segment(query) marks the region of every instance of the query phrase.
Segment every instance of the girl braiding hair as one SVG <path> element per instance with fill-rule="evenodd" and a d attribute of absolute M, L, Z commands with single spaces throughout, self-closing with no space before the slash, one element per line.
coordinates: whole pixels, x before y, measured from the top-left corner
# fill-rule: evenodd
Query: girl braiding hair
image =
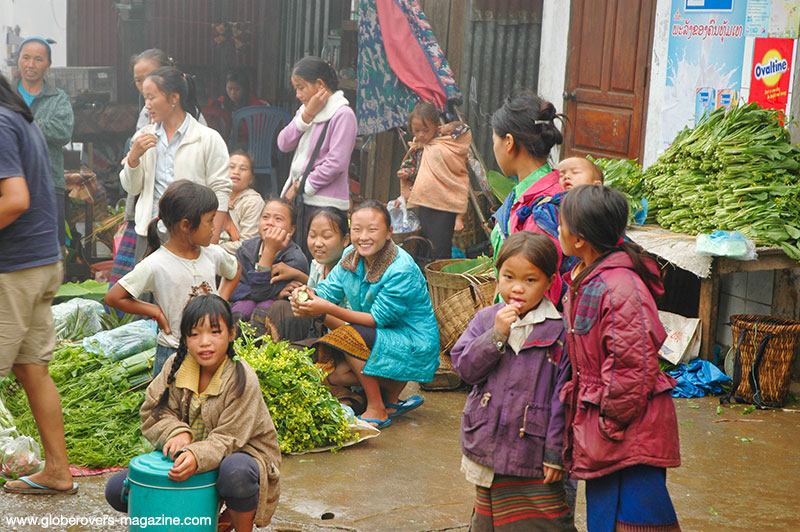
<path fill-rule="evenodd" d="M 210 294 L 195 297 L 189 300 L 184 310 L 180 326 L 180 343 L 170 372 L 167 378 L 167 386 L 153 412 L 153 416 L 156 420 L 160 418 L 162 408 L 167 404 L 169 396 L 169 386 L 175 382 L 175 375 L 188 354 L 186 339 L 196 325 L 208 318 L 212 328 L 219 328 L 220 322 L 224 322 L 228 330 L 234 330 L 233 318 L 230 307 L 226 301 L 217 295 Z M 235 390 L 236 397 L 241 397 L 244 389 L 246 379 L 243 366 L 240 361 L 235 358 L 234 344 L 232 340 L 228 345 L 227 354 L 228 358 L 236 365 Z"/>

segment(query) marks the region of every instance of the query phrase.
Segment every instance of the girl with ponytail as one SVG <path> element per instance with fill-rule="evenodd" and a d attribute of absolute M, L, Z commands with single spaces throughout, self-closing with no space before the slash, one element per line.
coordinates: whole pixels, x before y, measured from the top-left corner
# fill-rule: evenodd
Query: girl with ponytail
<path fill-rule="evenodd" d="M 168 477 L 175 482 L 181 482 L 196 474 L 219 468 L 216 489 L 228 508 L 219 521 L 229 523 L 237 532 L 250 532 L 254 525 L 267 526 L 278 502 L 280 453 L 276 430 L 264 401 L 257 376 L 250 366 L 235 355 L 234 342 L 235 332 L 231 310 L 226 301 L 215 295 L 200 295 L 188 301 L 180 321 L 180 344 L 176 354 L 168 360 L 164 370 L 148 387 L 141 411 L 143 435 L 167 457 L 174 461 Z M 116 510 L 127 511 L 127 503 L 121 496 L 127 472 L 123 470 L 112 477 L 106 486 L 106 499 Z"/>
<path fill-rule="evenodd" d="M 680 531 L 680 527 L 666 487 L 666 468 L 680 466 L 677 418 L 670 392 L 677 383 L 659 369 L 658 352 L 666 337 L 654 301 L 664 293 L 657 263 L 636 245 L 623 239 L 628 217 L 628 204 L 623 195 L 613 189 L 583 184 L 570 190 L 561 204 L 559 238 L 564 253 L 579 258 L 564 305 L 564 318 L 567 331 L 566 348 L 573 369 L 571 381 L 563 387 L 560 398 L 567 408 L 564 458 L 566 467 L 574 478 L 586 480 L 587 522 L 589 531 L 640 530 Z"/>
<path fill-rule="evenodd" d="M 313 258 L 307 246 L 307 237 L 311 220 L 322 207 L 333 207 L 345 213 L 350 209 L 349 175 L 349 164 L 357 133 L 356 117 L 342 91 L 338 90 L 339 81 L 335 70 L 325 61 L 317 57 L 307 56 L 297 62 L 292 69 L 291 81 L 301 105 L 292 121 L 278 134 L 277 146 L 283 153 L 294 152 L 289 175 L 281 192 L 281 196 L 304 206 L 299 217 L 294 239 L 301 248 L 309 261 Z"/>
<path fill-rule="evenodd" d="M 240 280 L 241 268 L 235 258 L 217 245 L 210 245 L 214 218 L 218 207 L 217 198 L 210 189 L 187 180 L 179 180 L 169 186 L 159 202 L 158 217 L 149 222 L 147 234 L 148 255 L 110 289 L 104 301 L 110 306 L 126 313 L 148 316 L 156 320 L 160 329 L 153 374 L 158 374 L 167 358 L 179 347 L 178 327 L 184 306 L 191 297 L 199 294 L 218 293 L 227 300 Z M 140 300 L 144 294 L 153 294 L 158 305 Z M 168 239 L 162 247 L 160 233 L 168 233 Z M 216 276 L 223 277 L 217 289 Z"/>
<path fill-rule="evenodd" d="M 228 208 L 231 184 L 228 174 L 229 160 L 227 146 L 218 132 L 199 123 L 196 118 L 199 112 L 193 78 L 172 67 L 161 67 L 147 73 L 141 85 L 146 107 L 153 122 L 139 130 L 134 136 L 120 175 L 121 184 L 128 194 L 138 195 L 134 216 L 137 238 L 134 261 L 138 263 L 145 254 L 148 223 L 157 215 L 158 203 L 165 190 L 174 180 L 187 179 L 211 189 L 218 200 L 218 205 L 214 220 L 213 243 L 217 243 Z"/>

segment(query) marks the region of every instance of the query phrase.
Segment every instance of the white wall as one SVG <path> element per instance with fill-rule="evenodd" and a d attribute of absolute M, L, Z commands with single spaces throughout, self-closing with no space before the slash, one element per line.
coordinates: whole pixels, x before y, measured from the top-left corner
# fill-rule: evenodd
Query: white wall
<path fill-rule="evenodd" d="M 6 63 L 10 56 L 11 51 L 7 43 L 7 32 L 18 25 L 20 29 L 20 37 L 36 36 L 54 39 L 57 43 L 52 45 L 52 66 L 60 67 L 67 66 L 67 44 L 66 40 L 67 14 L 67 0 L 0 0 L 0 36 L 3 45 L 0 51 L 0 66 L 6 74 L 10 72 Z"/>
<path fill-rule="evenodd" d="M 563 94 L 566 85 L 567 63 L 569 40 L 568 24 L 564 25 L 564 21 L 569 19 L 571 0 L 546 0 L 543 4 L 539 75 L 537 92 L 540 96 L 554 104 L 558 112 L 564 112 L 565 108 Z M 558 161 L 559 157 L 558 147 L 554 147 L 551 156 L 554 161 Z"/>

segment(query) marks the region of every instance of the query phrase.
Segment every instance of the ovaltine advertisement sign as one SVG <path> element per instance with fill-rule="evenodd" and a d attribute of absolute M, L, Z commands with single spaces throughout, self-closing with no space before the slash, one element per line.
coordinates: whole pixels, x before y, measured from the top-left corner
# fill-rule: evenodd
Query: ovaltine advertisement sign
<path fill-rule="evenodd" d="M 785 110 L 787 105 L 790 80 L 792 73 L 792 53 L 794 45 L 794 39 L 766 38 L 755 38 L 754 48 L 753 65 L 751 72 L 751 86 L 749 96 L 749 102 L 755 102 L 765 108 Z"/>

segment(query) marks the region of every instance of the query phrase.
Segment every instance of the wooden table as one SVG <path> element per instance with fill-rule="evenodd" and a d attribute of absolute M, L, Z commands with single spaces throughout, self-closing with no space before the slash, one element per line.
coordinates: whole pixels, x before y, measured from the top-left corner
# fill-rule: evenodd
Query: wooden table
<path fill-rule="evenodd" d="M 739 260 L 726 257 L 700 257 L 695 252 L 695 237 L 672 232 L 655 225 L 629 227 L 627 236 L 648 251 L 679 267 L 697 275 L 701 281 L 698 316 L 701 321 L 702 333 L 700 355 L 705 360 L 713 360 L 718 319 L 720 275 L 740 272 L 773 271 L 800 268 L 800 263 L 786 256 L 780 248 L 757 247 L 758 260 Z"/>

